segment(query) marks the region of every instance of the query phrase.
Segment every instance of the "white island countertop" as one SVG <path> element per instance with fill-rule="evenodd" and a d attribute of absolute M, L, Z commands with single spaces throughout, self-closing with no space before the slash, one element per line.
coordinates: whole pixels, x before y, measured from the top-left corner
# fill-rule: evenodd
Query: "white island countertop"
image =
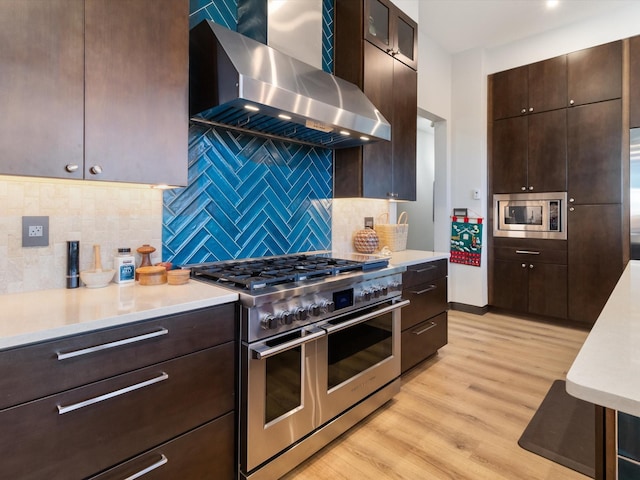
<path fill-rule="evenodd" d="M 195 280 L 190 280 L 186 285 L 162 285 L 146 286 L 137 284 L 110 284 L 106 287 L 93 289 L 84 287 L 73 289 L 59 289 L 0 295 L 0 350 L 71 335 L 211 306 L 234 302 L 239 298 L 237 294 L 227 290 Z"/>
<path fill-rule="evenodd" d="M 640 261 L 630 261 L 627 266 L 570 369 L 567 375 L 566 389 L 569 394 L 592 403 L 640 417 Z"/>
<path fill-rule="evenodd" d="M 433 251 L 407 250 L 392 252 L 390 259 L 390 265 L 408 266 L 443 259 L 447 259 L 451 256 L 449 253 Z"/>

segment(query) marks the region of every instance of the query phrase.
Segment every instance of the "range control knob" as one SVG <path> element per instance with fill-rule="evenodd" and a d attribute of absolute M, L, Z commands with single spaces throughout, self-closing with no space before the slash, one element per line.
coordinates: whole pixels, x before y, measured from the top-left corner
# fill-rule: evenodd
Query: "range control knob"
<path fill-rule="evenodd" d="M 277 318 L 272 315 L 267 315 L 261 322 L 261 327 L 265 330 L 269 330 L 278 328 L 279 324 L 279 322 L 278 318 Z"/>
<path fill-rule="evenodd" d="M 287 325 L 291 325 L 292 324 L 294 320 L 294 316 L 291 312 L 287 311 L 283 311 L 279 316 L 282 320 L 283 324 Z"/>
<path fill-rule="evenodd" d="M 372 294 L 374 298 L 379 298 L 381 294 L 381 288 L 377 286 L 376 286 L 372 288 Z"/>
<path fill-rule="evenodd" d="M 380 290 L 383 296 L 384 296 L 388 295 L 389 291 L 388 285 L 383 285 Z"/>
<path fill-rule="evenodd" d="M 369 290 L 363 290 L 360 295 L 363 300 L 366 301 L 371 300 L 371 291 Z"/>
<path fill-rule="evenodd" d="M 335 303 L 332 301 L 326 301 L 322 303 L 321 309 L 323 312 L 324 313 L 330 313 L 334 311 L 335 309 Z"/>
<path fill-rule="evenodd" d="M 298 307 L 294 310 L 294 314 L 295 320 L 301 321 L 307 319 L 309 314 L 308 313 L 307 309 L 306 309 L 302 307 Z"/>
<path fill-rule="evenodd" d="M 320 306 L 316 304 L 313 304 L 308 307 L 308 311 L 311 316 L 319 316 L 321 312 L 320 310 Z"/>

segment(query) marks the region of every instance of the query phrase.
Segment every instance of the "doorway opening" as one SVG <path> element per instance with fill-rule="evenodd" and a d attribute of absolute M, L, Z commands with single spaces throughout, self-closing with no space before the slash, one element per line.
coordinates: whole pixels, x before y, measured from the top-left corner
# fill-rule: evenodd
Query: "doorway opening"
<path fill-rule="evenodd" d="M 407 211 L 410 225 L 407 242 L 407 249 L 430 251 L 442 249 L 442 240 L 437 233 L 440 216 L 448 211 L 446 205 L 446 121 L 442 118 L 418 108 L 417 127 L 416 184 L 416 201 L 397 205 L 398 211 Z"/>

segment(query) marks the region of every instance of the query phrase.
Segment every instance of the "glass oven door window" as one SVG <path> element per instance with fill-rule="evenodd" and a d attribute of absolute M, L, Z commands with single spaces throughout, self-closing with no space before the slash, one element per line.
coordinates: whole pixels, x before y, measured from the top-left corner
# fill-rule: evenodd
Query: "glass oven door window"
<path fill-rule="evenodd" d="M 265 424 L 268 424 L 284 415 L 301 407 L 302 403 L 302 373 L 303 351 L 301 346 L 278 354 L 265 360 L 266 366 L 265 417 Z"/>
<path fill-rule="evenodd" d="M 330 334 L 328 338 L 328 386 L 329 390 L 354 377 L 393 355 L 393 313 L 388 313 L 351 327 Z"/>

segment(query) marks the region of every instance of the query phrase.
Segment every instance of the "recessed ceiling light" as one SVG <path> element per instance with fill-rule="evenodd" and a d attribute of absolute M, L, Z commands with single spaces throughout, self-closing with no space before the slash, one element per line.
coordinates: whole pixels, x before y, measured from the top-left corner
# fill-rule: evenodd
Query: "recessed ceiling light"
<path fill-rule="evenodd" d="M 255 111 L 256 112 L 260 110 L 258 107 L 251 105 L 245 105 L 245 107 L 244 108 L 251 111 Z"/>
<path fill-rule="evenodd" d="M 559 0 L 547 0 L 546 3 L 546 5 L 548 9 L 552 9 L 557 7 L 559 3 Z"/>

